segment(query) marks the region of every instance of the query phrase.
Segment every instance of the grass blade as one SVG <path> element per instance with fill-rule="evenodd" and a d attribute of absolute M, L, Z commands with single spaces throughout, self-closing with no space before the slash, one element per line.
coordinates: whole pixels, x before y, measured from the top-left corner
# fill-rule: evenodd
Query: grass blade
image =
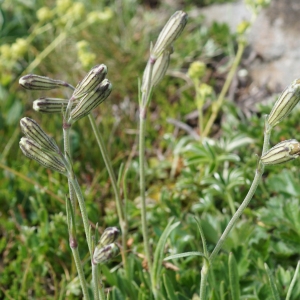
<path fill-rule="evenodd" d="M 229 255 L 228 265 L 229 267 L 229 277 L 231 294 L 232 300 L 239 300 L 240 298 L 240 291 L 239 280 L 237 264 L 234 256 L 232 252 Z"/>
<path fill-rule="evenodd" d="M 165 258 L 164 257 L 164 261 L 167 261 L 168 260 L 180 258 L 192 256 L 201 256 L 207 260 L 208 262 L 208 259 L 204 254 L 200 252 L 193 251 L 191 252 L 187 252 L 171 255 Z"/>
<path fill-rule="evenodd" d="M 273 299 L 276 300 L 280 300 L 280 298 L 276 285 L 274 278 L 267 264 L 265 262 L 264 266 L 268 276 L 271 290 L 273 295 Z"/>
<path fill-rule="evenodd" d="M 300 265 L 300 261 L 298 261 L 297 265 L 293 278 L 289 287 L 288 290 L 286 298 L 286 300 L 290 300 L 293 288 L 296 282 L 297 276 L 299 272 Z"/>
<path fill-rule="evenodd" d="M 157 247 L 155 251 L 154 258 L 152 274 L 152 283 L 155 290 L 157 287 L 157 280 L 159 277 L 161 271 L 162 265 L 164 248 L 167 240 L 170 234 L 180 223 L 181 222 L 177 222 L 172 225 L 173 219 L 175 218 L 172 218 L 169 222 L 161 236 L 158 242 Z"/>
<path fill-rule="evenodd" d="M 173 285 L 172 285 L 170 280 L 165 273 L 163 276 L 164 285 L 167 293 L 168 299 L 173 300 L 179 299 L 177 298 L 175 294 Z"/>

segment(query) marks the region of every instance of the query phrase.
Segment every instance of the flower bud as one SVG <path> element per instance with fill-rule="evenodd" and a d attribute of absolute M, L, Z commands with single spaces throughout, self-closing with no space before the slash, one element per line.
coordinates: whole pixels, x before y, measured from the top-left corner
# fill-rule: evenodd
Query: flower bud
<path fill-rule="evenodd" d="M 261 162 L 266 165 L 273 165 L 283 163 L 292 160 L 296 158 L 300 155 L 300 144 L 297 140 L 293 139 L 289 139 L 291 140 L 286 140 L 279 143 L 273 147 L 261 157 Z"/>
<path fill-rule="evenodd" d="M 107 67 L 103 64 L 96 66 L 92 68 L 82 81 L 78 83 L 72 96 L 73 99 L 78 99 L 84 96 L 88 93 L 95 89 L 104 79 L 107 73 Z"/>
<path fill-rule="evenodd" d="M 107 262 L 116 255 L 119 249 L 118 249 L 117 245 L 113 243 L 101 248 L 97 246 L 94 251 L 93 258 L 93 264 L 103 264 Z"/>
<path fill-rule="evenodd" d="M 117 227 L 109 227 L 107 228 L 106 228 L 101 236 L 99 241 L 98 244 L 100 247 L 104 247 L 110 244 L 115 242 L 118 237 L 118 236 L 120 232 Z"/>
<path fill-rule="evenodd" d="M 52 170 L 57 171 L 62 174 L 66 175 L 66 169 L 64 164 L 63 161 L 53 154 L 53 155 L 44 152 L 41 146 L 31 139 L 30 138 L 22 137 L 19 144 L 22 151 L 25 156 L 31 159 L 35 160 L 43 166 Z"/>
<path fill-rule="evenodd" d="M 73 122 L 87 115 L 108 97 L 110 93 L 112 88 L 112 84 L 106 79 L 99 84 L 97 88 L 93 90 L 83 97 L 74 109 L 71 111 L 70 118 L 69 122 Z"/>
<path fill-rule="evenodd" d="M 51 78 L 37 75 L 33 74 L 29 74 L 24 76 L 19 79 L 19 83 L 23 88 L 31 90 L 49 90 L 57 88 L 61 86 L 63 86 L 67 87 L 69 85 L 63 81 L 57 80 L 55 80 Z"/>
<path fill-rule="evenodd" d="M 170 56 L 173 52 L 173 47 L 170 46 L 169 48 L 163 51 L 162 55 L 158 58 L 154 64 L 152 74 L 151 87 L 156 86 L 163 78 L 168 68 L 170 60 Z M 143 78 L 142 89 L 143 91 L 147 89 L 147 81 L 150 64 L 152 62 L 148 61 L 147 65 L 144 72 Z"/>
<path fill-rule="evenodd" d="M 68 104 L 69 100 L 65 99 L 55 98 L 40 98 L 34 101 L 33 102 L 33 109 L 42 113 L 46 113 L 48 114 L 65 112 L 66 109 Z M 75 101 L 76 102 L 72 102 L 72 108 L 73 108 L 79 103 Z"/>
<path fill-rule="evenodd" d="M 153 58 L 157 58 L 161 55 L 163 51 L 169 47 L 178 37 L 181 33 L 185 26 L 187 22 L 187 18 L 188 16 L 185 12 L 181 11 L 176 11 L 171 17 L 166 24 L 162 30 L 159 35 L 156 43 L 153 48 L 151 52 L 151 54 Z"/>
<path fill-rule="evenodd" d="M 300 79 L 296 79 L 295 81 L 284 90 L 277 100 L 269 115 L 267 120 L 268 124 L 272 127 L 279 123 L 282 119 L 289 115 L 300 99 Z"/>
<path fill-rule="evenodd" d="M 25 136 L 31 139 L 40 145 L 42 148 L 55 153 L 59 152 L 59 149 L 54 140 L 46 134 L 38 124 L 37 122 L 29 118 L 25 117 L 20 120 L 20 124 L 22 132 L 26 135 Z"/>

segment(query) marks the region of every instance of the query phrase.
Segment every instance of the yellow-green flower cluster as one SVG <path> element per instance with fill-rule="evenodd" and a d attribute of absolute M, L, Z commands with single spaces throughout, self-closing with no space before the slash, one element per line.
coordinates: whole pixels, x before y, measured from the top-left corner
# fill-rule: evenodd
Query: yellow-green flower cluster
<path fill-rule="evenodd" d="M 103 11 L 96 11 L 90 12 L 87 16 L 87 20 L 90 24 L 95 23 L 97 22 L 102 23 L 106 22 L 112 19 L 113 15 L 113 11 L 109 7 L 105 7 Z"/>
<path fill-rule="evenodd" d="M 96 55 L 90 51 L 90 46 L 88 42 L 83 40 L 78 42 L 77 43 L 76 45 L 78 58 L 80 62 L 84 68 L 91 68 L 91 66 L 95 65 Z"/>
<path fill-rule="evenodd" d="M 40 22 L 45 22 L 49 21 L 53 18 L 54 14 L 53 10 L 49 10 L 51 9 L 47 7 L 43 7 L 39 9 L 36 14 L 37 18 Z"/>
<path fill-rule="evenodd" d="M 206 72 L 206 66 L 204 62 L 198 61 L 192 62 L 188 70 L 188 74 L 191 79 L 195 80 L 199 80 L 203 78 Z"/>

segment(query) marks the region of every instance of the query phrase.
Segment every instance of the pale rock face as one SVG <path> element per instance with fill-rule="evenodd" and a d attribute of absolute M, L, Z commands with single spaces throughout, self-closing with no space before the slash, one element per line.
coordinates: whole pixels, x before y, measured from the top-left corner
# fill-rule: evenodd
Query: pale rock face
<path fill-rule="evenodd" d="M 250 46 L 250 50 L 255 58 L 247 68 L 252 78 L 254 85 L 258 87 L 266 86 L 270 91 L 279 92 L 288 85 L 296 78 L 300 77 L 300 40 L 299 36 L 300 28 L 300 0 L 271 0 L 269 7 L 263 10 L 258 16 L 249 34 L 248 39 Z M 205 15 L 205 22 L 208 26 L 215 21 L 228 24 L 232 32 L 235 32 L 238 24 L 243 20 L 250 20 L 251 14 L 242 0 L 236 2 L 210 6 L 193 12 L 197 14 Z"/>

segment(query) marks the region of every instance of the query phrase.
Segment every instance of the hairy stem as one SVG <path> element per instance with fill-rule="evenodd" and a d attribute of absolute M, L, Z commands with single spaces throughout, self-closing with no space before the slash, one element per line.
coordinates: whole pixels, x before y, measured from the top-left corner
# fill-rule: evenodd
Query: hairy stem
<path fill-rule="evenodd" d="M 261 179 L 262 175 L 264 171 L 264 165 L 259 160 L 254 179 L 248 192 L 245 198 L 238 209 L 233 216 L 221 236 L 209 258 L 209 264 L 203 266 L 201 273 L 200 295 L 200 299 L 203 300 L 205 299 L 205 294 L 207 278 L 209 269 L 217 255 L 221 249 L 229 234 L 231 230 L 234 226 L 251 200 L 256 190 Z M 271 133 L 271 129 L 265 121 L 264 140 L 262 154 L 268 151 L 270 135 Z"/>
<path fill-rule="evenodd" d="M 101 134 L 95 120 L 94 116 L 91 114 L 88 115 L 93 132 L 95 136 L 106 167 L 110 177 L 112 186 L 114 191 L 116 201 L 118 217 L 119 217 L 119 223 L 121 228 L 122 234 L 122 259 L 125 271 L 127 267 L 127 258 L 126 254 L 127 250 L 127 236 L 128 226 L 124 211 L 119 188 L 117 182 L 107 150 Z"/>

